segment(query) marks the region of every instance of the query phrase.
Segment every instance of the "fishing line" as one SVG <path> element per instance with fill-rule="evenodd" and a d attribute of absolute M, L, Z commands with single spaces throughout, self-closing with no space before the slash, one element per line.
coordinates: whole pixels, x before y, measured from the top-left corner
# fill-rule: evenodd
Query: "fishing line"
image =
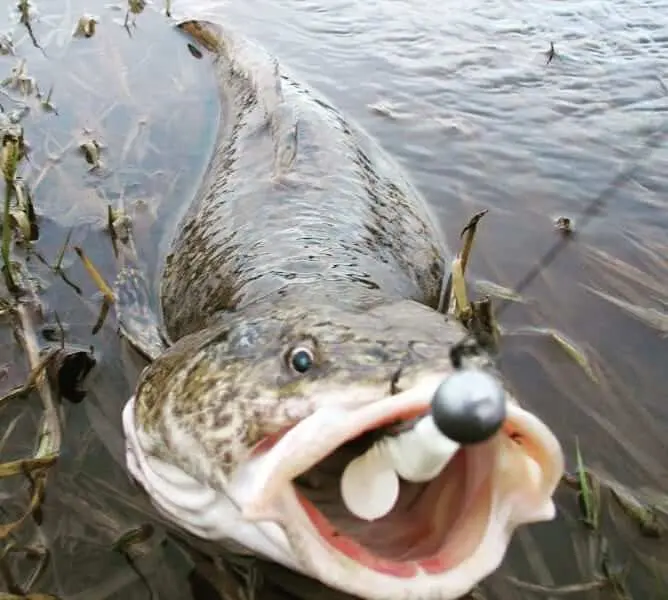
<path fill-rule="evenodd" d="M 665 122 L 663 127 L 655 130 L 646 137 L 645 142 L 633 157 L 631 166 L 620 171 L 603 190 L 600 194 L 593 199 L 580 214 L 581 224 L 580 229 L 585 229 L 590 222 L 597 216 L 599 211 L 613 195 L 619 187 L 634 176 L 639 169 L 643 160 L 648 159 L 658 147 L 668 133 L 668 127 Z M 516 294 L 519 294 L 529 286 L 548 265 L 552 263 L 571 240 L 571 238 L 564 236 L 558 240 L 513 288 Z M 477 342 L 475 332 L 468 331 L 459 341 L 455 343 L 451 351 L 451 357 L 454 367 L 458 368 L 455 363 L 460 363 L 460 357 L 466 353 L 466 343 L 470 341 Z M 452 274 L 444 284 L 442 292 L 440 306 L 444 297 L 451 301 L 451 287 Z M 512 302 L 508 299 L 503 299 L 496 311 L 497 318 Z M 668 93 L 668 90 L 662 80 L 658 78 L 662 89 Z"/>

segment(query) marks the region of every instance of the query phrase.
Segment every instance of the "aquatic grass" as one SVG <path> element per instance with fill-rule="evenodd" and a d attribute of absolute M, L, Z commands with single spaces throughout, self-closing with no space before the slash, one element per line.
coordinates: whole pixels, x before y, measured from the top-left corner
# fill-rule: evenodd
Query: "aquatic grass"
<path fill-rule="evenodd" d="M 576 470 L 579 488 L 579 498 L 582 503 L 584 515 L 583 522 L 594 530 L 598 530 L 600 509 L 598 501 L 598 494 L 593 487 L 592 482 L 585 467 L 579 445 L 579 441 L 576 437 L 576 454 L 577 470 Z"/>
<path fill-rule="evenodd" d="M 51 264 L 37 251 L 36 255 L 40 261 L 48 267 L 52 272 L 63 280 L 65 284 L 72 288 L 78 295 L 82 295 L 82 291 L 80 287 L 70 280 L 63 267 L 63 261 L 71 239 L 72 229 L 70 229 L 67 234 L 61 247 L 56 256 L 55 263 Z"/>
<path fill-rule="evenodd" d="M 2 139 L 2 146 L 0 154 L 0 168 L 2 172 L 4 181 L 4 197 L 2 243 L 3 271 L 7 288 L 11 292 L 17 291 L 18 287 L 14 277 L 11 259 L 12 227 L 11 206 L 12 196 L 18 163 L 20 159 L 19 141 L 15 131 L 11 130 L 6 132 Z M 23 132 L 19 130 L 19 136 Z"/>

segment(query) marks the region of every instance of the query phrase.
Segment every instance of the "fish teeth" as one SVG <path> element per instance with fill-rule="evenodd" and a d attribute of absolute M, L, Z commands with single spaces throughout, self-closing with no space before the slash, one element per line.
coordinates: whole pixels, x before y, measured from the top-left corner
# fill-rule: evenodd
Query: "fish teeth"
<path fill-rule="evenodd" d="M 433 479 L 442 471 L 459 449 L 460 445 L 446 437 L 438 430 L 431 416 L 425 416 L 412 429 L 397 436 L 387 436 L 375 444 L 365 453 L 350 461 L 343 473 L 340 484 L 342 498 L 348 510 L 360 519 L 371 521 L 381 518 L 392 510 L 399 498 L 399 477 L 412 482 L 425 482 Z"/>

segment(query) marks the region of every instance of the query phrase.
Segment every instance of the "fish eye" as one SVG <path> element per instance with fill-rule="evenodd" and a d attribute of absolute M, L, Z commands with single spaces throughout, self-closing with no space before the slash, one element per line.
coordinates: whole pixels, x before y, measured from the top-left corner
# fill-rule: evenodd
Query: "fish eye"
<path fill-rule="evenodd" d="M 292 369 L 298 373 L 302 374 L 308 371 L 312 367 L 314 359 L 312 351 L 308 347 L 299 346 L 290 351 L 289 356 L 289 364 Z"/>

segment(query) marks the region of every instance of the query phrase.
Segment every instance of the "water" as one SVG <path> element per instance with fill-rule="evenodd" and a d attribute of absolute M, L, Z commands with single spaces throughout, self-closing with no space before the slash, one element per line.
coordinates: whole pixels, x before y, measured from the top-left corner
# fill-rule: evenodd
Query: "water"
<path fill-rule="evenodd" d="M 511 2 L 475 0 L 463 8 L 417 0 L 345 1 L 231 0 L 225 3 L 173 3 L 174 16 L 215 16 L 263 44 L 292 72 L 328 96 L 344 113 L 362 125 L 403 164 L 434 209 L 454 248 L 460 228 L 474 212 L 487 208 L 470 266 L 475 277 L 512 289 L 559 239 L 552 221 L 563 214 L 574 219 L 576 236 L 522 293 L 527 303 L 511 303 L 499 316 L 506 328 L 554 328 L 584 350 L 592 365 L 597 384 L 549 337 L 530 334 L 509 336 L 504 339 L 502 365 L 522 399 L 552 426 L 564 443 L 572 469 L 576 437 L 588 464 L 631 487 L 668 495 L 667 390 L 668 224 L 668 143 L 637 161 L 649 135 L 668 128 L 668 94 L 659 80 L 668 76 L 668 1 Z M 154 266 L 179 209 L 192 196 L 210 151 L 217 108 L 213 83 L 204 61 L 195 61 L 154 4 L 138 15 L 130 36 L 122 26 L 125 11 L 97 0 L 42 0 L 34 30 L 48 57 L 33 47 L 10 9 L 0 13 L 0 27 L 16 31 L 16 51 L 45 92 L 53 84 L 57 116 L 33 110 L 26 121 L 26 138 L 33 147 L 26 179 L 33 187 L 42 222 L 41 252 L 50 259 L 56 255 L 67 231 L 110 279 L 114 270 L 109 240 L 104 230 L 107 203 L 126 205 L 136 221 L 143 260 Z M 55 557 L 39 588 L 65 598 L 148 597 L 150 587 L 161 598 L 204 598 L 201 586 L 188 580 L 188 562 L 157 533 L 152 558 L 143 558 L 141 579 L 109 545 L 125 530 L 155 518 L 123 475 L 120 409 L 130 393 L 140 364 L 118 348 L 112 316 L 96 337 L 90 332 L 99 304 L 95 289 L 72 251 L 64 260 L 68 276 L 84 289 L 81 299 L 60 280 L 36 266 L 46 284 L 47 319 L 54 322 L 54 308 L 67 327 L 69 341 L 95 345 L 100 367 L 90 380 L 91 399 L 66 409 L 65 448 L 44 509 L 44 538 L 20 537 L 20 542 L 50 544 Z M 504 568 L 485 588 L 489 598 L 541 597 L 507 582 L 506 574 L 550 586 L 591 581 L 597 564 L 589 534 L 577 522 L 572 494 L 560 493 L 560 520 L 519 534 Z M 644 540 L 610 508 L 608 533 L 618 558 L 633 563 L 630 588 L 634 598 L 661 598 L 652 570 L 668 581 L 668 553 L 665 542 Z M 27 413 L 13 404 L 0 414 L 2 424 L 23 413 L 3 452 L 12 458 L 31 452 L 39 402 Z M 89 174 L 75 144 L 87 134 L 103 141 L 104 171 Z M 590 221 L 582 215 L 590 204 L 629 163 L 639 168 L 609 195 Z M 70 39 L 78 18 L 88 12 L 101 20 L 92 39 Z M 3 388 L 20 380 L 21 361 L 3 353 L 0 362 L 9 364 Z M 0 56 L 0 73 L 5 76 L 18 59 Z M 595 592 L 574 594 L 576 598 L 610 597 Z M 654 324 L 646 322 L 648 308 L 657 312 Z M 550 41 L 557 55 L 547 64 Z M 9 109 L 14 103 L 3 96 L 0 103 Z M 628 304 L 621 307 L 599 293 Z"/>

